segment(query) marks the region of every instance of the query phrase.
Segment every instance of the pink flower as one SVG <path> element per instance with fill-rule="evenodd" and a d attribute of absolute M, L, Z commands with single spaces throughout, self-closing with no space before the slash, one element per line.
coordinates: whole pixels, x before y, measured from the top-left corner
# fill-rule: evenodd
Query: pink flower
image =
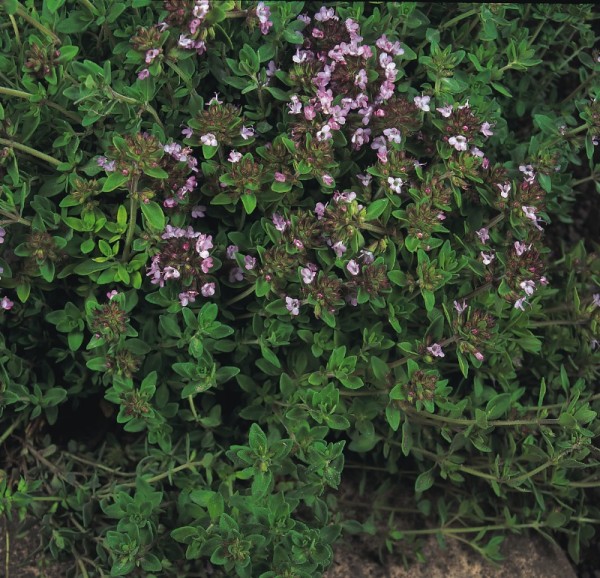
<path fill-rule="evenodd" d="M 440 344 L 436 343 L 435 343 L 431 346 L 427 347 L 427 351 L 432 355 L 436 357 L 445 357 L 445 355 Z"/>
<path fill-rule="evenodd" d="M 316 204 L 315 209 L 315 214 L 317 215 L 317 219 L 320 220 L 322 219 L 325 213 L 325 209 L 326 207 L 327 206 L 320 202 Z"/>
<path fill-rule="evenodd" d="M 238 246 L 234 245 L 229 245 L 226 250 L 226 254 L 227 258 L 231 260 L 235 260 L 235 255 L 239 250 Z"/>
<path fill-rule="evenodd" d="M 180 278 L 181 275 L 179 271 L 175 268 L 171 266 L 168 266 L 164 268 L 163 274 L 163 278 L 166 280 L 172 279 L 176 279 Z"/>
<path fill-rule="evenodd" d="M 517 299 L 517 300 L 514 304 L 514 308 L 519 309 L 522 311 L 524 311 L 524 303 L 526 303 L 526 297 L 524 297 Z"/>
<path fill-rule="evenodd" d="M 326 124 L 316 133 L 316 137 L 318 141 L 323 141 L 328 140 L 333 138 L 333 135 L 331 133 L 331 127 L 327 124 Z"/>
<path fill-rule="evenodd" d="M 284 232 L 287 227 L 288 224 L 286 220 L 280 214 L 276 213 L 272 215 L 272 221 L 276 229 L 281 232 Z"/>
<path fill-rule="evenodd" d="M 369 174 L 365 175 L 361 174 L 357 174 L 357 178 L 360 180 L 361 184 L 365 187 L 369 186 L 372 180 L 372 176 Z"/>
<path fill-rule="evenodd" d="M 232 150 L 228 156 L 228 160 L 233 163 L 236 163 L 240 161 L 243 155 L 240 153 L 234 150 Z"/>
<path fill-rule="evenodd" d="M 289 114 L 300 114 L 302 110 L 302 104 L 299 99 L 298 96 L 294 95 L 290 98 L 291 102 L 287 105 L 289 109 Z"/>
<path fill-rule="evenodd" d="M 205 217 L 205 212 L 207 209 L 207 207 L 202 205 L 197 205 L 193 207 L 192 208 L 191 214 L 192 218 L 201 218 Z"/>
<path fill-rule="evenodd" d="M 300 249 L 300 250 L 304 248 L 304 246 L 301 240 L 298 239 L 294 239 L 293 242 L 294 246 L 298 249 Z"/>
<path fill-rule="evenodd" d="M 280 172 L 276 172 L 275 171 L 274 176 L 275 181 L 280 182 L 286 182 L 286 175 Z"/>
<path fill-rule="evenodd" d="M 138 74 L 138 79 L 143 80 L 149 77 L 150 75 L 150 73 L 148 69 L 146 68 L 144 69 L 142 69 Z"/>
<path fill-rule="evenodd" d="M 216 138 L 214 134 L 212 133 L 208 133 L 206 134 L 201 136 L 200 139 L 203 145 L 210 146 L 218 146 L 218 143 Z"/>
<path fill-rule="evenodd" d="M 273 22 L 269 21 L 270 13 L 270 8 L 261 1 L 257 5 L 256 10 L 256 14 L 259 20 L 261 33 L 265 36 L 269 31 L 269 29 L 273 26 Z"/>
<path fill-rule="evenodd" d="M 349 273 L 354 276 L 358 275 L 360 271 L 360 267 L 358 263 L 354 260 L 350 260 L 347 265 L 346 267 Z"/>
<path fill-rule="evenodd" d="M 332 245 L 332 248 L 338 258 L 341 258 L 344 253 L 345 253 L 347 249 L 345 245 L 340 241 L 339 241 Z"/>
<path fill-rule="evenodd" d="M 528 246 L 523 243 L 516 241 L 514 244 L 514 248 L 517 255 L 518 256 L 520 256 L 525 252 L 530 249 L 531 245 L 531 244 Z"/>
<path fill-rule="evenodd" d="M 467 304 L 465 299 L 463 299 L 461 304 L 455 300 L 453 304 L 454 304 L 454 307 L 460 316 L 466 309 L 467 308 Z"/>
<path fill-rule="evenodd" d="M 490 130 L 492 125 L 488 122 L 484 122 L 480 127 L 480 131 L 484 136 L 488 137 L 493 135 L 494 133 Z"/>
<path fill-rule="evenodd" d="M 207 274 L 213 266 L 213 259 L 212 257 L 208 257 L 203 260 L 201 265 L 201 269 L 203 273 Z"/>
<path fill-rule="evenodd" d="M 188 291 L 182 292 L 178 295 L 180 302 L 181 306 L 185 307 L 186 306 L 190 303 L 196 302 L 195 301 L 195 299 L 199 292 L 192 290 Z"/>
<path fill-rule="evenodd" d="M 0 301 L 0 307 L 4 310 L 9 310 L 14 306 L 14 302 L 9 299 L 8 297 L 4 296 Z"/>
<path fill-rule="evenodd" d="M 394 128 L 388 128 L 383 131 L 383 133 L 388 139 L 388 141 L 396 143 L 400 143 L 401 141 L 401 133 L 398 129 Z"/>
<path fill-rule="evenodd" d="M 328 174 L 324 174 L 322 177 L 322 180 L 325 185 L 330 186 L 334 183 L 334 180 L 332 176 Z"/>
<path fill-rule="evenodd" d="M 3 227 L 0 227 L 0 244 L 4 243 L 5 239 L 6 231 Z"/>
<path fill-rule="evenodd" d="M 596 307 L 600 307 L 600 293 L 596 294 L 593 294 L 592 304 Z"/>
<path fill-rule="evenodd" d="M 532 165 L 519 165 L 519 170 L 524 173 L 525 179 L 526 182 L 531 183 L 534 181 L 535 177 L 535 173 Z"/>
<path fill-rule="evenodd" d="M 316 112 L 314 106 L 310 105 L 306 105 L 304 108 L 304 115 L 306 120 L 312 121 L 316 116 Z"/>
<path fill-rule="evenodd" d="M 229 282 L 233 283 L 234 282 L 239 282 L 243 281 L 244 277 L 244 275 L 243 270 L 239 267 L 235 267 L 229 271 Z"/>
<path fill-rule="evenodd" d="M 295 316 L 299 315 L 299 311 L 300 303 L 298 299 L 295 299 L 288 296 L 286 296 L 286 308 L 291 314 L 291 315 Z"/>
<path fill-rule="evenodd" d="M 161 50 L 159 49 L 151 49 L 147 51 L 146 50 L 145 59 L 146 64 L 149 64 L 160 54 Z"/>
<path fill-rule="evenodd" d="M 488 229 L 484 227 L 476 232 L 477 235 L 482 243 L 485 244 L 487 240 L 491 239 L 490 238 Z"/>
<path fill-rule="evenodd" d="M 500 189 L 500 193 L 501 197 L 507 199 L 511 190 L 511 183 L 507 182 L 503 184 L 497 184 L 496 186 Z"/>
<path fill-rule="evenodd" d="M 535 283 L 531 280 L 527 280 L 520 283 L 520 286 L 525 292 L 529 296 L 533 294 L 535 290 Z"/>
<path fill-rule="evenodd" d="M 460 135 L 458 136 L 453 136 L 448 139 L 448 143 L 452 146 L 458 151 L 466 151 L 468 147 L 467 146 L 467 140 L 465 136 Z"/>
<path fill-rule="evenodd" d="M 482 158 L 485 156 L 485 153 L 478 148 L 473 146 L 470 151 L 472 155 L 477 157 Z"/>
<path fill-rule="evenodd" d="M 436 109 L 444 118 L 448 118 L 452 115 L 453 109 L 452 105 L 448 105 L 444 107 L 436 108 Z"/>
<path fill-rule="evenodd" d="M 475 351 L 474 354 L 475 358 L 479 361 L 483 361 L 484 359 L 484 357 L 482 353 L 478 351 Z"/>
<path fill-rule="evenodd" d="M 203 234 L 200 234 L 197 239 L 195 249 L 201 258 L 205 259 L 209 257 L 209 250 L 213 248 L 212 236 Z"/>
<path fill-rule="evenodd" d="M 250 138 L 254 136 L 254 128 L 250 127 L 243 126 L 241 130 L 240 129 L 240 134 L 244 140 L 248 140 Z"/>
<path fill-rule="evenodd" d="M 337 21 L 339 19 L 335 14 L 334 8 L 327 8 L 324 6 L 322 6 L 319 11 L 314 15 L 314 19 L 320 22 L 324 22 L 332 19 Z"/>
<path fill-rule="evenodd" d="M 527 218 L 533 221 L 535 227 L 539 230 L 543 230 L 541 226 L 538 223 L 539 220 L 536 214 L 537 209 L 535 207 L 531 206 L 522 206 L 522 209 L 524 213 Z"/>
<path fill-rule="evenodd" d="M 107 172 L 114 172 L 116 168 L 116 164 L 114 160 L 108 161 L 107 157 L 100 156 L 97 160 L 97 164 Z"/>
<path fill-rule="evenodd" d="M 356 150 L 361 149 L 362 145 L 368 143 L 370 139 L 371 130 L 369 129 L 358 128 L 353 134 L 351 138 L 351 142 L 352 142 Z"/>
<path fill-rule="evenodd" d="M 416 96 L 414 99 L 414 104 L 421 110 L 426 112 L 430 111 L 430 107 L 429 105 L 431 98 L 430 96 Z"/>
<path fill-rule="evenodd" d="M 256 258 L 253 257 L 248 255 L 244 257 L 244 265 L 246 270 L 252 270 L 255 268 L 256 264 Z"/>
<path fill-rule="evenodd" d="M 201 288 L 201 294 L 205 297 L 209 297 L 214 295 L 216 286 L 215 283 L 212 282 L 204 284 Z"/>
<path fill-rule="evenodd" d="M 113 297 L 117 295 L 118 295 L 118 291 L 114 290 L 113 290 L 109 292 L 108 291 L 106 295 L 109 300 L 112 300 Z"/>
<path fill-rule="evenodd" d="M 484 265 L 488 265 L 495 259 L 495 255 L 493 253 L 487 254 L 482 251 L 480 254 L 482 258 L 483 262 Z"/>
<path fill-rule="evenodd" d="M 314 279 L 316 275 L 316 272 L 311 269 L 312 268 L 306 267 L 301 269 L 301 273 L 302 279 L 305 284 L 311 284 Z"/>

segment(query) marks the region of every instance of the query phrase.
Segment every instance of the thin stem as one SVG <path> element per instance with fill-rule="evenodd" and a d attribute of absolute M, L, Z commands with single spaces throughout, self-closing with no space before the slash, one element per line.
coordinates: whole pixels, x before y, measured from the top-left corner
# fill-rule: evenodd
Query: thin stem
<path fill-rule="evenodd" d="M 19 47 L 22 45 L 22 44 L 18 27 L 15 19 L 13 15 L 11 14 L 10 13 L 9 17 L 15 36 L 16 41 Z"/>
<path fill-rule="evenodd" d="M 15 429 L 19 427 L 25 418 L 25 414 L 21 414 L 7 429 L 0 437 L 0 446 L 7 439 L 8 439 Z"/>
<path fill-rule="evenodd" d="M 46 162 L 55 166 L 62 164 L 62 162 L 52 157 L 25 145 L 16 142 L 11 140 L 0 138 L 0 144 L 11 147 L 36 157 Z"/>
<path fill-rule="evenodd" d="M 572 182 L 572 187 L 576 187 L 583 183 L 591 181 L 595 181 L 598 176 L 597 174 L 593 173 L 593 174 L 585 178 L 580 179 Z"/>
<path fill-rule="evenodd" d="M 25 20 L 34 27 L 44 34 L 51 38 L 54 44 L 58 46 L 62 44 L 60 38 L 45 26 L 36 20 L 26 12 L 24 8 L 21 4 L 17 2 L 17 9 L 16 14 Z"/>
<path fill-rule="evenodd" d="M 544 321 L 534 322 L 536 321 L 529 322 L 529 327 L 535 327 L 552 326 L 559 325 L 568 326 L 585 325 L 587 322 L 587 320 L 572 321 L 566 320 L 548 320 Z"/>
<path fill-rule="evenodd" d="M 126 262 L 129 258 L 135 230 L 137 218 L 138 202 L 137 198 L 135 198 L 137 190 L 138 178 L 137 176 L 131 183 L 130 194 L 130 210 L 128 227 L 124 250 L 121 262 Z"/>
<path fill-rule="evenodd" d="M 3 95 L 29 100 L 33 95 L 30 93 L 23 91 L 9 88 L 5 87 L 0 87 L 0 94 L 5 94 Z"/>
<path fill-rule="evenodd" d="M 28 220 L 16 214 L 11 213 L 7 211 L 0 209 L 0 215 L 2 215 L 9 219 L 11 223 L 18 223 L 23 224 L 30 227 L 32 223 Z M 6 223 L 1 223 L 4 224 Z"/>
<path fill-rule="evenodd" d="M 189 405 L 195 421 L 197 422 L 198 421 L 198 417 L 193 398 L 194 397 L 190 395 L 188 398 Z"/>
<path fill-rule="evenodd" d="M 479 9 L 473 9 L 455 17 L 438 27 L 439 31 L 453 26 L 462 20 L 470 17 L 479 14 Z"/>
<path fill-rule="evenodd" d="M 85 459 L 71 453 L 63 451 L 62 454 L 67 457 L 78 462 L 82 463 L 107 472 L 117 476 L 130 477 L 135 477 L 136 473 L 124 472 L 119 471 L 94 461 Z"/>
<path fill-rule="evenodd" d="M 233 298 L 227 302 L 226 302 L 225 306 L 228 306 L 232 304 L 242 300 L 246 297 L 254 293 L 255 289 L 255 284 L 253 284 L 244 291 Z"/>

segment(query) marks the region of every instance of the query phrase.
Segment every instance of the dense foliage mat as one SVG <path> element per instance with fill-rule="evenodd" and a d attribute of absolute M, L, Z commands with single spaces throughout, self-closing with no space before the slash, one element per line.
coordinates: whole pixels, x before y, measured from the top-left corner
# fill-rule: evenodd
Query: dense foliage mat
<path fill-rule="evenodd" d="M 600 512 L 588 496 L 599 484 L 600 263 L 597 238 L 569 246 L 550 234 L 585 196 L 598 204 L 600 104 L 597 10 L 591 5 L 352 2 L 264 2 L 191 0 L 3 0 L 0 4 L 0 440 L 4 449 L 0 482 L 0 511 L 12 521 L 38 517 L 45 556 L 72 563 L 71 576 L 169 576 L 312 577 L 322 575 L 332 561 L 333 545 L 351 534 L 367 535 L 381 551 L 419 558 L 419 540 L 429 534 L 465 542 L 497 561 L 503 533 L 531 529 L 565 543 L 574 560 L 593 536 Z M 344 502 L 336 490 L 350 475 L 368 503 Z"/>

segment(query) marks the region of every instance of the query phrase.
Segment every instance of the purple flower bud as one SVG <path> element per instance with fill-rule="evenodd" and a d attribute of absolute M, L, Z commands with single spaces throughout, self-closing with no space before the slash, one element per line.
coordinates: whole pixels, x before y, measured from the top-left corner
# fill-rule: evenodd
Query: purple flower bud
<path fill-rule="evenodd" d="M 240 282 L 244 280 L 244 275 L 243 270 L 239 267 L 235 267 L 229 271 L 229 280 L 231 283 L 236 282 Z"/>
<path fill-rule="evenodd" d="M 138 73 L 138 79 L 143 80 L 149 77 L 150 75 L 149 69 L 145 68 Z"/>
<path fill-rule="evenodd" d="M 9 310 L 14 306 L 14 302 L 9 299 L 9 298 L 5 296 L 0 301 L 0 307 L 4 310 Z"/>

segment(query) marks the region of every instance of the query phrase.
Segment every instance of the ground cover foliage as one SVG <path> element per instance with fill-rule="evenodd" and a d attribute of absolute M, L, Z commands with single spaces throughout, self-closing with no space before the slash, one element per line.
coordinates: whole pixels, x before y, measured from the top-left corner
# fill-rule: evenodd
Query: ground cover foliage
<path fill-rule="evenodd" d="M 549 234 L 584 197 L 598 199 L 600 116 L 596 12 L 593 5 L 318 2 L 3 0 L 0 4 L 0 328 L 0 439 L 4 449 L 0 482 L 0 510 L 11 522 L 38 517 L 44 556 L 72 563 L 71 576 L 175 576 L 314 577 L 328 569 L 336 541 L 365 534 L 381 550 L 419 560 L 419 540 L 429 534 L 464 541 L 494 561 L 506 532 L 532 530 L 565 544 L 575 562 L 594 534 L 600 511 L 588 498 L 598 485 L 600 273 L 597 238 L 569 246 Z M 351 473 L 370 507 L 353 510 L 335 492 Z M 409 494 L 412 508 L 396 507 L 394 497 Z"/>

